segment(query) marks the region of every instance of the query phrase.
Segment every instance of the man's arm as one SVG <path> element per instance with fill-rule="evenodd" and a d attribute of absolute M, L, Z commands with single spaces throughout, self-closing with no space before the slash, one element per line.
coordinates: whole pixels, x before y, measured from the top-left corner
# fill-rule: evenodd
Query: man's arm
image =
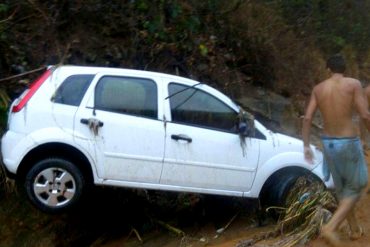
<path fill-rule="evenodd" d="M 314 89 L 311 94 L 310 100 L 303 119 L 302 135 L 304 146 L 304 154 L 305 158 L 309 163 L 313 163 L 313 153 L 310 147 L 310 133 L 312 121 L 314 115 L 317 109 L 317 101 L 315 93 L 315 89 Z"/>
<path fill-rule="evenodd" d="M 365 99 L 367 99 L 367 102 L 369 106 L 370 104 L 370 85 L 369 85 L 364 89 L 365 93 Z"/>
<path fill-rule="evenodd" d="M 368 101 L 365 96 L 365 94 L 361 85 L 360 82 L 356 80 L 354 88 L 354 100 L 355 106 L 357 111 L 368 131 L 370 131 L 370 113 L 368 110 Z"/>

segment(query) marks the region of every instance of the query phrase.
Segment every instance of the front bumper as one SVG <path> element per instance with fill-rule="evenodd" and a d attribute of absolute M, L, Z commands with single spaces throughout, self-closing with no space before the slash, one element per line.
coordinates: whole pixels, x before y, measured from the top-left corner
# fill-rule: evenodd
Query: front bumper
<path fill-rule="evenodd" d="M 329 179 L 327 179 L 325 178 L 324 167 L 323 163 L 321 163 L 315 167 L 312 171 L 315 175 L 316 175 L 324 182 L 325 186 L 329 189 L 333 189 L 335 188 L 332 176 L 330 174 Z"/>

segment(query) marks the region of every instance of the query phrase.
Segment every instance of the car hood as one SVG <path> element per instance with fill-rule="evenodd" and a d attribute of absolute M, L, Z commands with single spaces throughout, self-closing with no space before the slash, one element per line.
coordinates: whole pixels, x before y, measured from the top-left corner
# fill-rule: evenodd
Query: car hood
<path fill-rule="evenodd" d="M 278 148 L 281 153 L 281 151 L 292 152 L 297 152 L 302 153 L 302 158 L 303 156 L 303 149 L 304 145 L 302 140 L 283 134 L 279 133 L 271 133 L 270 137 L 274 146 L 274 147 Z M 314 165 L 311 167 L 314 168 L 318 165 L 323 163 L 323 155 L 322 153 L 317 146 L 311 145 L 311 148 L 314 154 Z"/>

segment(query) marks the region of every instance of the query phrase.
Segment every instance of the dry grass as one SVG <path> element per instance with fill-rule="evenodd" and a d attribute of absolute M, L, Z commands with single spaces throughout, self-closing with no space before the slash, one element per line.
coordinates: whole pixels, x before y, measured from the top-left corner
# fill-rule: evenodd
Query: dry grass
<path fill-rule="evenodd" d="M 5 169 L 1 164 L 0 167 L 0 195 L 2 194 L 6 195 L 11 193 L 16 192 L 16 186 L 15 181 L 6 177 L 5 170 L 3 169 Z"/>
<path fill-rule="evenodd" d="M 253 239 L 244 240 L 237 245 L 238 247 L 251 246 L 265 239 L 273 239 L 273 243 L 268 245 L 271 246 L 290 247 L 302 244 L 304 244 L 317 237 L 323 223 L 327 222 L 336 208 L 337 204 L 335 199 L 331 192 L 327 191 L 321 183 L 306 177 L 299 178 L 287 197 L 287 208 L 273 207 L 267 209 L 280 211 L 280 217 L 274 230 L 270 232 L 260 234 L 253 237 Z"/>

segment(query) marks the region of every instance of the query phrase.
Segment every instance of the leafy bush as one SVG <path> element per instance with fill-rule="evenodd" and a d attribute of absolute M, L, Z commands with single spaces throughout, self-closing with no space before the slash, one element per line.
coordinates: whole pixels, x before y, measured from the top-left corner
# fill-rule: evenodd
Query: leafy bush
<path fill-rule="evenodd" d="M 299 34 L 304 37 L 313 37 L 316 41 L 316 46 L 320 47 L 326 53 L 335 53 L 340 52 L 348 45 L 352 46 L 358 51 L 367 51 L 370 40 L 369 34 L 370 28 L 368 24 L 370 21 L 370 2 L 366 1 L 357 1 L 345 0 L 343 1 L 329 0 L 305 1 L 301 0 L 287 0 L 283 1 L 265 1 L 275 8 L 280 10 L 281 14 L 294 29 Z"/>

